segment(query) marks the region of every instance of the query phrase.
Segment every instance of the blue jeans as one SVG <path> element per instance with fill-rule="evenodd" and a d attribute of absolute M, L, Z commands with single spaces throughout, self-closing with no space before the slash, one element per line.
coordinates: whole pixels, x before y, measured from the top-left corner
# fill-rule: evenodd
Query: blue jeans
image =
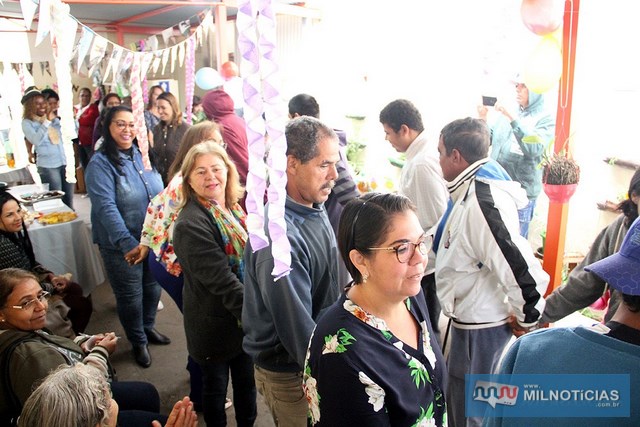
<path fill-rule="evenodd" d="M 159 414 L 160 406 L 160 398 L 157 390 L 151 383 L 127 381 L 123 382 L 116 381 L 111 383 L 111 389 L 114 400 L 119 404 L 118 425 L 121 427 L 127 427 L 150 426 L 153 420 L 159 420 L 162 424 L 166 423 L 167 417 Z"/>
<path fill-rule="evenodd" d="M 256 390 L 253 372 L 253 362 L 250 356 L 243 352 L 229 360 L 221 362 L 206 361 L 202 366 L 204 384 L 203 391 L 203 404 L 204 418 L 208 427 L 227 426 L 225 404 L 230 371 L 233 390 L 233 399 L 235 410 L 237 427 L 252 427 L 257 417 Z"/>
<path fill-rule="evenodd" d="M 73 204 L 74 184 L 68 183 L 66 180 L 65 166 L 61 166 L 56 168 L 50 168 L 38 167 L 37 170 L 40 176 L 42 183 L 49 183 L 49 190 L 60 190 L 65 192 L 62 201 L 68 206 L 73 209 Z"/>
<path fill-rule="evenodd" d="M 536 199 L 532 200 L 529 200 L 529 202 L 525 208 L 518 210 L 519 221 L 520 225 L 520 235 L 526 238 L 528 238 L 529 229 L 529 225 L 533 217 L 535 209 L 536 203 Z"/>
<path fill-rule="evenodd" d="M 117 250 L 106 249 L 101 247 L 100 251 L 108 278 L 115 295 L 119 319 L 130 342 L 137 345 L 147 344 L 147 338 L 145 332 L 154 328 L 156 313 L 162 289 L 149 270 L 148 260 L 140 264 L 131 266 L 124 260 L 124 253 Z"/>

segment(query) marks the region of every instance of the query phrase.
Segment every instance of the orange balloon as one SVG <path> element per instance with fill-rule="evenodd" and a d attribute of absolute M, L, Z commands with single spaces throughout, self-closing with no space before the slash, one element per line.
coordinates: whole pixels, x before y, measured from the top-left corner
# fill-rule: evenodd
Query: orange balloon
<path fill-rule="evenodd" d="M 557 30 L 562 23 L 564 8 L 564 0 L 523 0 L 521 6 L 521 17 L 526 27 L 531 31 L 538 35 L 544 36 Z"/>
<path fill-rule="evenodd" d="M 220 74 L 225 80 L 229 80 L 234 77 L 238 76 L 239 74 L 238 66 L 232 61 L 228 61 L 224 63 L 223 63 L 221 67 L 220 68 Z"/>

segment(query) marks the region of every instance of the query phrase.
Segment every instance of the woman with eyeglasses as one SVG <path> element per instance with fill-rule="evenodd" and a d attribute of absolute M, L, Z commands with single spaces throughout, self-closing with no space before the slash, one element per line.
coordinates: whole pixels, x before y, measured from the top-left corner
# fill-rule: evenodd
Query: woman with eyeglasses
<path fill-rule="evenodd" d="M 115 350 L 118 339 L 113 332 L 91 336 L 83 335 L 73 340 L 51 334 L 44 328 L 49 294 L 42 289 L 35 275 L 27 271 L 14 268 L 0 269 L 0 367 L 2 374 L 0 384 L 0 425 L 5 426 L 15 425 L 15 420 L 36 384 L 46 377 L 51 371 L 61 365 L 73 365 L 81 363 L 95 367 L 105 379 L 109 378 L 114 398 L 123 408 L 147 412 L 124 415 L 121 425 L 137 426 L 150 424 L 158 415 L 160 402 L 157 390 L 150 383 L 134 382 L 118 382 L 110 378 L 109 357 Z"/>
<path fill-rule="evenodd" d="M 148 259 L 151 271 L 162 287 L 174 301 L 182 313 L 183 307 L 182 299 L 183 283 L 182 269 L 177 259 L 173 245 L 173 237 L 174 225 L 180 211 L 181 193 L 183 179 L 180 168 L 187 153 L 192 147 L 204 141 L 212 141 L 225 147 L 218 124 L 210 121 L 205 121 L 189 128 L 183 138 L 173 163 L 169 171 L 170 182 L 165 189 L 161 192 L 149 203 L 140 238 L 140 244 L 124 256 L 130 265 L 137 265 Z M 202 389 L 202 373 L 197 363 L 190 356 L 186 367 L 190 374 L 191 398 L 196 408 L 200 409 Z"/>
<path fill-rule="evenodd" d="M 8 192 L 0 190 L 0 269 L 9 268 L 20 268 L 34 273 L 45 290 L 55 294 L 53 302 L 54 309 L 47 313 L 47 328 L 59 335 L 73 338 L 84 331 L 90 319 L 92 312 L 92 304 L 90 299 L 83 296 L 82 287 L 77 283 L 71 281 L 64 275 L 57 275 L 40 264 L 35 258 L 34 249 L 23 219 L 23 211 L 17 199 Z"/>
<path fill-rule="evenodd" d="M 163 345 L 170 344 L 170 339 L 155 330 L 155 319 L 161 288 L 151 272 L 147 261 L 131 267 L 124 256 L 137 247 L 148 204 L 163 188 L 161 177 L 153 165 L 153 156 L 151 156 L 151 169 L 147 170 L 143 162 L 142 154 L 137 145 L 135 121 L 131 108 L 124 106 L 115 106 L 106 113 L 104 123 L 103 144 L 90 161 L 86 174 L 87 187 L 91 202 L 91 215 L 93 239 L 99 248 L 108 278 L 115 295 L 119 319 L 132 346 L 135 360 L 141 367 L 150 367 L 151 357 L 148 350 L 148 343 Z"/>
<path fill-rule="evenodd" d="M 383 425 L 392 426 L 425 425 L 446 426 L 446 407 L 445 402 L 446 370 L 443 356 L 432 329 L 420 285 L 433 237 L 425 234 L 416 215 L 414 205 L 404 195 L 371 193 L 348 202 L 341 216 L 338 235 L 338 244 L 342 257 L 353 280 L 339 300 L 320 318 L 310 342 L 305 365 L 303 384 L 309 405 L 310 424 L 321 426 Z"/>

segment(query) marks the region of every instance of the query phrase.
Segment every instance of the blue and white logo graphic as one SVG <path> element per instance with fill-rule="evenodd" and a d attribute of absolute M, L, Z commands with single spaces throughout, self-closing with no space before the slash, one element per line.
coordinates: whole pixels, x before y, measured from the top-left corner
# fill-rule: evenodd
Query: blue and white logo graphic
<path fill-rule="evenodd" d="M 630 417 L 630 378 L 628 374 L 594 375 L 544 374 L 516 374 L 512 375 L 466 375 L 466 417 L 589 417 Z"/>

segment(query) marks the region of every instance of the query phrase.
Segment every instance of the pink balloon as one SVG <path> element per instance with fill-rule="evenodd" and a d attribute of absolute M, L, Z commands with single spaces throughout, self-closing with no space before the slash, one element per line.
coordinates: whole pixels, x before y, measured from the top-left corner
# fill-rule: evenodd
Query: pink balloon
<path fill-rule="evenodd" d="M 564 0 L 523 0 L 521 6 L 521 13 L 522 19 L 526 27 L 535 34 L 543 36 L 556 31 L 561 25 L 563 20 L 564 4 Z"/>

